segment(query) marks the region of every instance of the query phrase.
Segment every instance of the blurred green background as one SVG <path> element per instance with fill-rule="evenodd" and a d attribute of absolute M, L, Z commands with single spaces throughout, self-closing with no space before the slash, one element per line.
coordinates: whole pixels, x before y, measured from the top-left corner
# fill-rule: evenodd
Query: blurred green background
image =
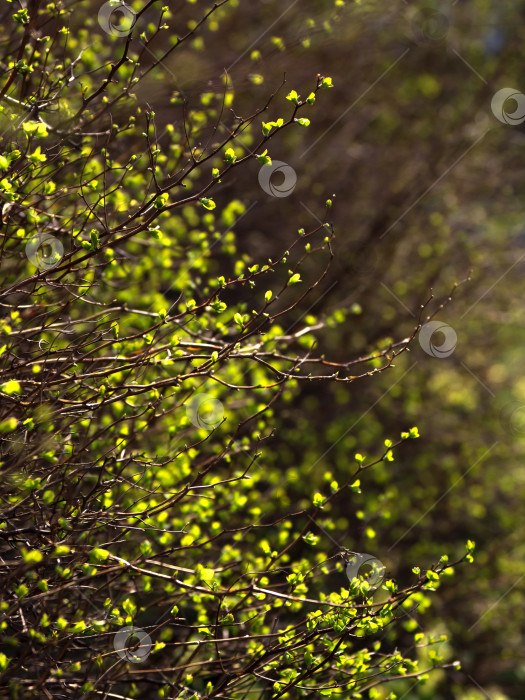
<path fill-rule="evenodd" d="M 525 383 L 522 372 L 523 344 L 524 168 L 525 124 L 507 125 L 495 118 L 490 105 L 495 92 L 503 88 L 524 89 L 524 2 L 323 2 L 296 2 L 242 2 L 230 10 L 218 33 L 205 32 L 206 51 L 189 51 L 173 61 L 173 86 L 191 101 L 227 68 L 235 95 L 235 114 L 245 115 L 277 89 L 308 94 L 316 73 L 332 76 L 334 84 L 306 130 L 291 130 L 272 146 L 271 157 L 288 163 L 297 173 L 297 185 L 290 197 L 270 197 L 259 188 L 256 163 L 246 168 L 246 176 L 214 193 L 217 203 L 239 196 L 251 209 L 235 227 L 239 247 L 258 260 L 271 255 L 299 229 L 323 220 L 326 197 L 335 200 L 330 216 L 336 231 L 335 260 L 313 306 L 311 300 L 296 311 L 298 319 L 306 313 L 323 318 L 340 306 L 349 310 L 343 323 L 336 324 L 320 342 L 340 362 L 409 335 L 432 288 L 436 301 L 446 300 L 455 283 L 471 276 L 436 318 L 456 331 L 457 347 L 449 357 L 433 358 L 416 343 L 388 372 L 347 385 L 308 385 L 297 399 L 290 398 L 265 459 L 293 472 L 287 498 L 299 502 L 330 475 L 341 482 L 353 466 L 355 450 L 379 457 L 382 441 L 416 424 L 422 435 L 393 462 L 370 470 L 362 479 L 363 493 L 334 505 L 332 537 L 342 546 L 375 554 L 401 584 L 407 583 L 412 565 L 430 566 L 442 553 L 459 554 L 467 537 L 477 541 L 476 565 L 462 568 L 436 593 L 430 615 L 436 630 L 451 635 L 450 657 L 462 660 L 461 671 L 437 675 L 429 685 L 409 691 L 405 698 L 523 698 L 525 685 L 524 630 L 524 494 Z M 404 623 L 408 634 L 418 626 L 417 612 Z"/>

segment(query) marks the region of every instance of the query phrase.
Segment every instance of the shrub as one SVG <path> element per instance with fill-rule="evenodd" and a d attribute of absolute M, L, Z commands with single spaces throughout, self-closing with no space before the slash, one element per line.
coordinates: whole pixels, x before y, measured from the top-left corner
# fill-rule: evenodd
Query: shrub
<path fill-rule="evenodd" d="M 2 24 L 1 153 L 2 246 L 1 393 L 3 577 L 1 687 L 13 697 L 243 697 L 361 696 L 378 697 L 379 687 L 407 677 L 424 681 L 429 670 L 450 665 L 439 652 L 444 641 L 416 633 L 409 648 L 398 651 L 397 620 L 428 606 L 428 595 L 456 563 L 443 558 L 425 573 L 415 569 L 412 585 L 400 588 L 377 561 L 343 549 L 332 536 L 331 504 L 360 490 L 363 471 L 391 460 L 403 443 L 418 436 L 414 427 L 379 449 L 376 459 L 356 455 L 344 484 L 328 477 L 322 489 L 295 503 L 289 485 L 309 477 L 289 462 L 270 469 L 265 457 L 283 405 L 300 398 L 305 383 L 350 383 L 388 369 L 414 338 L 395 339 L 365 356 L 334 362 L 316 347 L 323 328 L 345 320 L 346 308 L 321 321 L 299 310 L 314 296 L 335 254 L 328 200 L 324 220 L 309 230 L 302 229 L 268 259 L 249 259 L 235 243 L 247 205 L 228 188 L 255 167 L 263 187 L 270 188 L 273 141 L 282 131 L 307 128 L 333 81 L 319 74 L 302 90 L 278 91 L 246 117 L 235 116 L 233 91 L 228 77 L 190 100 L 178 90 L 172 93 L 170 119 L 157 119 L 151 97 L 163 92 L 172 55 L 189 62 L 203 50 L 203 29 L 228 19 L 235 6 L 220 1 L 200 17 L 188 18 L 188 32 L 165 39 L 171 12 L 150 2 L 135 11 L 120 5 L 121 25 L 108 2 L 96 19 L 59 4 L 7 10 Z M 319 537 L 331 539 L 328 552 Z"/>

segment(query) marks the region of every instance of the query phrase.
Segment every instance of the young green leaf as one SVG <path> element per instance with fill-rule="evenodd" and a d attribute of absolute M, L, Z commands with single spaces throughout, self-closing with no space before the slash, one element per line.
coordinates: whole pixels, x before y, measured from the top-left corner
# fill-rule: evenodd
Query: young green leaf
<path fill-rule="evenodd" d="M 263 165 L 271 165 L 272 163 L 271 157 L 267 155 L 267 148 L 262 154 L 258 155 L 255 156 L 259 163 Z"/>
<path fill-rule="evenodd" d="M 225 155 L 225 160 L 229 163 L 233 163 L 235 162 L 237 158 L 235 152 L 232 148 L 230 148 L 226 150 Z"/>
<path fill-rule="evenodd" d="M 211 210 L 215 209 L 216 205 L 214 201 L 210 198 L 203 197 L 199 199 L 199 201 L 203 207 L 209 210 Z"/>

